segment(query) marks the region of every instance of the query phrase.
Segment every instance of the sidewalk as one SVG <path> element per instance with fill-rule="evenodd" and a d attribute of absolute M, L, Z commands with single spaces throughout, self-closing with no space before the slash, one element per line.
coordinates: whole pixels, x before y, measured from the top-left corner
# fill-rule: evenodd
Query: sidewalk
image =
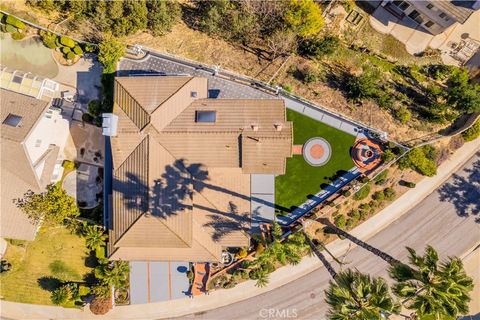
<path fill-rule="evenodd" d="M 221 290 L 212 292 L 209 296 L 200 296 L 193 299 L 187 299 L 146 304 L 117 307 L 106 315 L 102 319 L 151 319 L 168 318 L 206 311 L 237 302 L 267 292 L 299 278 L 321 267 L 321 263 L 314 257 L 306 257 L 296 266 L 286 266 L 279 269 L 270 275 L 270 284 L 265 288 L 258 288 L 254 286 L 254 281 L 248 281 L 240 284 L 234 288 L 227 291 Z M 408 191 L 389 206 L 353 230 L 351 233 L 362 240 L 366 240 L 382 230 L 420 202 L 437 188 L 453 173 L 457 170 L 480 149 L 480 138 L 466 144 L 456 152 L 454 157 L 442 164 L 435 177 L 422 179 L 415 188 Z M 84 312 L 80 310 L 46 306 L 32 305 L 1 301 L 0 306 L 3 317 L 14 319 L 89 319 L 96 318 L 87 308 Z M 338 256 L 349 250 L 349 243 L 344 241 L 334 241 L 327 246 L 334 255 Z"/>

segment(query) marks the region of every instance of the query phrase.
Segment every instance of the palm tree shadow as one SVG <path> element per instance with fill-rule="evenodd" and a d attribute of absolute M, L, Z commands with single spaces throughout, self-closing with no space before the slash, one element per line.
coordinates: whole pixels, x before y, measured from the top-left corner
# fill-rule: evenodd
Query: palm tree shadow
<path fill-rule="evenodd" d="M 455 207 L 456 212 L 458 216 L 463 217 L 476 216 L 475 222 L 480 223 L 480 160 L 478 160 L 473 163 L 472 168 L 466 168 L 462 171 L 467 175 L 463 176 L 456 174 L 452 175 L 453 181 L 445 184 L 437 190 L 440 196 L 440 201 L 452 203 Z M 476 156 L 480 156 L 480 152 L 477 152 Z"/>

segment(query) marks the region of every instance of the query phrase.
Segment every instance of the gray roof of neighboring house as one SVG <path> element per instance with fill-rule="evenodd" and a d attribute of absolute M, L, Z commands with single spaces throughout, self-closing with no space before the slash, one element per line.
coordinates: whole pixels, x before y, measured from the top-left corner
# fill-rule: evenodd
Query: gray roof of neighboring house
<path fill-rule="evenodd" d="M 34 240 L 37 227 L 30 222 L 24 213 L 17 208 L 12 200 L 22 197 L 24 193 L 30 190 L 38 192 L 48 183 L 50 177 L 46 172 L 52 172 L 58 152 L 58 147 L 49 148 L 44 155 L 45 163 L 42 176 L 38 179 L 35 174 L 33 166 L 25 149 L 23 142 L 49 106 L 49 102 L 36 99 L 28 96 L 3 89 L 0 89 L 1 149 L 1 214 L 0 237 L 27 240 Z M 17 126 L 12 126 L 4 123 L 10 114 L 21 118 Z"/>

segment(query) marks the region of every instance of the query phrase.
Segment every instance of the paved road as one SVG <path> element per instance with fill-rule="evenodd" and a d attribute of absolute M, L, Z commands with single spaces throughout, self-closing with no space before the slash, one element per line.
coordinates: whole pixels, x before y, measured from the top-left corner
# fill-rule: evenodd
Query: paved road
<path fill-rule="evenodd" d="M 437 248 L 443 257 L 451 255 L 461 255 L 480 242 L 480 168 L 480 151 L 466 163 L 466 164 L 443 185 L 413 209 L 391 225 L 370 239 L 369 243 L 401 260 L 406 258 L 405 246 L 409 246 L 421 251 L 427 243 Z M 267 293 L 224 307 L 199 314 L 189 316 L 186 318 L 211 319 L 275 319 L 290 318 L 296 315 L 298 319 L 324 319 L 326 311 L 323 292 L 329 282 L 329 276 L 325 269 L 321 268 L 295 281 Z M 388 266 L 384 261 L 358 247 L 351 250 L 345 258 L 344 262 L 349 262 L 348 267 L 375 275 L 386 276 Z M 268 309 L 278 310 L 277 317 L 268 317 Z M 339 270 L 339 266 L 334 264 L 335 269 Z"/>

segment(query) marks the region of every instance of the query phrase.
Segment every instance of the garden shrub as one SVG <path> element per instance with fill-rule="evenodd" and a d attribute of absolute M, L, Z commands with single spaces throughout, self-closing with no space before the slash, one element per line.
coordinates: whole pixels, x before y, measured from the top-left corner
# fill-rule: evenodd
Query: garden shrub
<path fill-rule="evenodd" d="M 265 248 L 263 244 L 262 243 L 258 243 L 256 249 L 256 256 L 258 256 L 264 252 L 265 250 Z"/>
<path fill-rule="evenodd" d="M 292 93 L 293 89 L 292 85 L 288 84 L 286 84 L 282 86 L 285 91 L 291 93 Z"/>
<path fill-rule="evenodd" d="M 462 135 L 464 139 L 466 142 L 475 140 L 476 138 L 480 137 L 480 119 L 476 121 L 475 124 L 468 129 L 463 132 Z"/>
<path fill-rule="evenodd" d="M 388 170 L 384 170 L 378 175 L 377 176 L 374 180 L 375 184 L 380 185 L 384 184 L 388 176 L 389 171 Z"/>
<path fill-rule="evenodd" d="M 16 40 L 20 40 L 24 38 L 25 36 L 25 34 L 17 32 L 15 32 L 11 34 L 12 38 L 12 39 Z"/>
<path fill-rule="evenodd" d="M 415 188 L 416 186 L 417 185 L 413 182 L 406 181 L 405 183 L 404 181 L 404 186 L 405 186 L 409 188 Z"/>
<path fill-rule="evenodd" d="M 53 49 L 57 47 L 55 41 L 57 37 L 55 34 L 42 30 L 40 31 L 40 35 L 45 46 L 51 49 Z"/>
<path fill-rule="evenodd" d="M 436 162 L 438 154 L 431 149 L 436 150 L 430 146 L 425 146 L 423 147 L 413 149 L 399 161 L 399 168 L 403 170 L 403 169 L 410 168 L 418 172 L 423 175 L 428 176 L 435 176 L 437 168 Z"/>
<path fill-rule="evenodd" d="M 14 26 L 16 28 L 21 29 L 25 29 L 25 27 L 26 27 L 24 23 L 15 17 L 10 15 L 6 18 L 5 22 L 10 25 Z"/>
<path fill-rule="evenodd" d="M 4 23 L 3 22 L 3 19 L 5 15 L 4 14 L 0 12 L 0 22 Z"/>
<path fill-rule="evenodd" d="M 355 209 L 351 209 L 353 210 L 349 211 L 347 215 L 352 218 L 355 219 L 359 220 L 361 218 L 361 214 L 359 210 Z"/>
<path fill-rule="evenodd" d="M 411 120 L 412 113 L 411 115 L 411 113 L 406 106 L 402 106 L 396 110 L 395 114 L 395 118 L 400 122 L 403 124 L 404 124 Z"/>
<path fill-rule="evenodd" d="M 444 80 L 450 75 L 452 71 L 455 67 L 442 64 L 430 64 L 432 65 L 425 66 L 422 70 L 423 73 L 432 78 L 436 80 Z"/>
<path fill-rule="evenodd" d="M 10 33 L 15 33 L 17 32 L 17 28 L 16 28 L 13 26 L 7 24 L 5 27 L 6 31 Z"/>
<path fill-rule="evenodd" d="M 366 203 L 362 204 L 359 207 L 360 210 L 366 213 L 369 213 L 372 208 L 371 208 L 370 204 Z"/>
<path fill-rule="evenodd" d="M 241 259 L 245 258 L 248 254 L 247 250 L 244 248 L 240 248 L 240 249 L 236 255 L 237 259 Z"/>
<path fill-rule="evenodd" d="M 101 115 L 102 111 L 102 106 L 100 101 L 98 100 L 93 100 L 89 102 L 88 105 L 87 109 L 88 113 L 95 117 Z"/>
<path fill-rule="evenodd" d="M 60 43 L 64 46 L 71 47 L 69 48 L 74 48 L 76 44 L 74 40 L 65 36 L 61 36 L 60 39 Z"/>
<path fill-rule="evenodd" d="M 338 227 L 342 229 L 345 228 L 346 224 L 346 220 L 345 216 L 341 215 L 338 216 L 334 218 L 334 224 Z"/>
<path fill-rule="evenodd" d="M 384 191 L 378 191 L 373 194 L 373 199 L 375 199 L 377 201 L 381 202 L 385 200 L 385 196 L 383 192 Z"/>
<path fill-rule="evenodd" d="M 78 44 L 73 48 L 73 52 L 77 55 L 81 56 L 83 53 L 83 51 L 79 45 Z"/>
<path fill-rule="evenodd" d="M 75 167 L 75 163 L 73 161 L 67 160 L 65 160 L 64 159 L 62 167 L 63 166 L 65 170 L 73 170 Z"/>
<path fill-rule="evenodd" d="M 55 46 L 58 48 L 60 48 L 64 46 L 61 44 L 60 37 L 56 37 L 55 40 Z"/>
<path fill-rule="evenodd" d="M 388 187 L 383 190 L 383 194 L 386 200 L 391 201 L 395 199 L 396 193 L 394 189 L 390 187 Z"/>
<path fill-rule="evenodd" d="M 349 190 L 342 190 L 341 193 L 342 196 L 347 197 L 351 196 L 351 191 Z"/>
<path fill-rule="evenodd" d="M 68 52 L 66 56 L 67 59 L 69 60 L 73 60 L 75 58 L 75 54 L 72 52 Z"/>
<path fill-rule="evenodd" d="M 6 33 L 7 31 L 6 25 L 2 24 L 0 27 L 1 32 Z"/>
<path fill-rule="evenodd" d="M 370 192 L 371 187 L 368 184 L 364 186 L 356 193 L 355 194 L 353 198 L 355 199 L 353 200 L 359 201 L 364 199 L 367 198 Z"/>
<path fill-rule="evenodd" d="M 319 37 L 309 39 L 304 41 L 300 44 L 300 52 L 305 55 L 311 57 L 321 58 L 322 56 L 326 56 L 331 55 L 336 52 L 340 45 L 340 41 L 338 37 L 329 35 L 322 38 L 317 38 Z"/>
<path fill-rule="evenodd" d="M 84 52 L 88 53 L 92 53 L 96 51 L 96 47 L 93 45 L 89 44 L 85 44 L 83 50 Z"/>
<path fill-rule="evenodd" d="M 318 82 L 319 78 L 317 73 L 312 68 L 308 68 L 308 69 L 304 71 L 303 76 L 303 81 L 308 84 Z"/>
<path fill-rule="evenodd" d="M 62 47 L 61 50 L 64 54 L 67 54 L 72 51 L 71 50 L 69 47 Z"/>
<path fill-rule="evenodd" d="M 51 295 L 51 300 L 53 304 L 58 305 L 62 305 L 66 303 L 71 297 L 71 293 L 70 290 L 67 285 L 64 285 L 54 290 Z"/>
<path fill-rule="evenodd" d="M 346 221 L 346 229 L 349 230 L 358 222 L 356 220 L 352 218 L 348 218 Z"/>
<path fill-rule="evenodd" d="M 94 117 L 88 113 L 83 113 L 82 116 L 82 121 L 86 122 L 90 122 L 89 123 L 93 121 Z"/>

